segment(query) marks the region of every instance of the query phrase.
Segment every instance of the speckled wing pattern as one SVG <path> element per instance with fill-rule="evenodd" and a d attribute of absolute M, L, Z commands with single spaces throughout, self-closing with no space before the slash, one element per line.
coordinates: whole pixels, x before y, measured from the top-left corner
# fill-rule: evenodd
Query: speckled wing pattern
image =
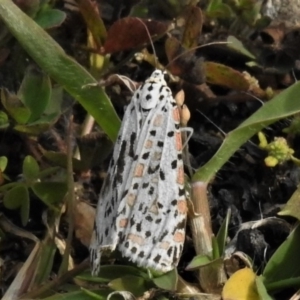
<path fill-rule="evenodd" d="M 117 248 L 123 256 L 140 266 L 166 272 L 177 266 L 182 251 L 185 234 L 185 228 L 187 208 L 184 186 L 184 174 L 182 158 L 182 145 L 179 125 L 180 121 L 179 111 L 176 103 L 161 71 L 155 70 L 150 77 L 134 94 L 131 101 L 126 110 L 110 164 L 107 177 L 100 193 L 90 251 L 90 255 L 92 266 L 92 274 L 96 275 L 100 269 L 100 260 L 102 252 L 108 250 L 112 251 Z"/>

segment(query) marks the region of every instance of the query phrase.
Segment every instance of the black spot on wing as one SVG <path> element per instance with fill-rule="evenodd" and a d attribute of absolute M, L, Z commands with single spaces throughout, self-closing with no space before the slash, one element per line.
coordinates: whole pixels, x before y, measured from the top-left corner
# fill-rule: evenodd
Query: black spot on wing
<path fill-rule="evenodd" d="M 130 220 L 130 226 L 133 227 L 135 223 L 135 221 L 133 217 L 131 217 Z"/>
<path fill-rule="evenodd" d="M 177 160 L 173 160 L 171 163 L 171 167 L 172 169 L 176 169 L 177 167 Z"/>
<path fill-rule="evenodd" d="M 142 230 L 141 222 L 139 223 L 137 223 L 136 226 L 136 230 L 139 232 L 143 231 Z"/>
<path fill-rule="evenodd" d="M 176 206 L 177 204 L 177 200 L 176 199 L 171 201 L 171 205 Z"/>
<path fill-rule="evenodd" d="M 148 192 L 149 195 L 153 195 L 154 191 L 154 187 L 151 186 Z"/>
<path fill-rule="evenodd" d="M 164 144 L 164 142 L 160 141 L 158 141 L 157 144 L 158 147 L 163 148 Z"/>
<path fill-rule="evenodd" d="M 153 222 L 153 218 L 149 215 L 148 214 L 145 218 L 147 221 L 152 222 Z"/>
<path fill-rule="evenodd" d="M 178 250 L 175 246 L 174 249 L 173 260 L 173 264 L 177 264 L 178 258 Z M 181 248 L 180 251 L 181 253 Z"/>
<path fill-rule="evenodd" d="M 136 139 L 136 133 L 134 132 L 132 132 L 130 138 L 129 149 L 129 153 L 127 154 L 131 157 L 134 157 L 134 146 Z"/>
<path fill-rule="evenodd" d="M 161 255 L 157 255 L 154 259 L 154 261 L 155 263 L 159 263 L 161 259 Z"/>
<path fill-rule="evenodd" d="M 179 196 L 185 196 L 185 189 L 181 188 L 179 188 Z"/>
<path fill-rule="evenodd" d="M 160 165 L 155 166 L 157 167 L 153 167 L 149 166 L 147 173 L 148 171 L 148 174 L 153 174 L 159 170 L 160 166 Z"/>
<path fill-rule="evenodd" d="M 125 155 L 126 151 L 127 143 L 124 139 L 121 144 L 120 151 L 120 153 L 116 164 L 117 168 L 116 174 L 115 177 L 116 182 L 121 184 L 123 181 L 123 175 L 125 164 Z"/>
<path fill-rule="evenodd" d="M 144 159 L 145 160 L 149 158 L 150 152 L 147 152 L 142 155 L 142 159 Z"/>
<path fill-rule="evenodd" d="M 142 184 L 142 188 L 144 189 L 148 187 L 150 183 L 148 182 L 146 182 Z"/>

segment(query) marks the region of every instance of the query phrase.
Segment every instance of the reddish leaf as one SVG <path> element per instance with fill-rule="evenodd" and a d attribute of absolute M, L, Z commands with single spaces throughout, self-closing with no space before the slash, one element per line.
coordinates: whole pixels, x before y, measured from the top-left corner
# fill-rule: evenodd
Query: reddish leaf
<path fill-rule="evenodd" d="M 150 42 L 149 34 L 151 38 L 159 36 L 164 34 L 168 29 L 168 23 L 159 22 L 154 20 L 147 20 L 130 17 L 128 17 L 119 20 L 112 25 L 108 32 L 107 39 L 105 43 L 104 48 L 105 53 L 112 53 L 126 50 L 138 47 L 142 45 Z M 146 27 L 149 32 L 147 34 Z"/>
<path fill-rule="evenodd" d="M 235 90 L 246 91 L 248 90 L 250 85 L 249 83 L 242 73 L 227 66 L 218 63 L 210 62 L 206 62 L 205 65 L 206 74 L 207 78 L 207 82 L 212 84 L 224 86 L 228 88 L 235 89 Z"/>
<path fill-rule="evenodd" d="M 183 46 L 189 49 L 197 46 L 198 44 L 198 39 L 200 35 L 202 30 L 203 20 L 202 13 L 200 8 L 195 6 L 189 6 L 185 11 L 183 16 L 185 20 L 185 27 L 182 39 L 182 42 Z"/>

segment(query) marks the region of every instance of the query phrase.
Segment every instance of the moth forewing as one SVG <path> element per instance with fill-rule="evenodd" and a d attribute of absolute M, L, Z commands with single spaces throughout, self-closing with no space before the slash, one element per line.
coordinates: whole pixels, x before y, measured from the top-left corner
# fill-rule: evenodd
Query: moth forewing
<path fill-rule="evenodd" d="M 134 94 L 131 103 L 127 109 L 123 120 L 118 139 L 108 173 L 109 182 L 101 192 L 97 212 L 94 238 L 91 245 L 91 258 L 93 265 L 93 270 L 99 270 L 101 251 L 108 247 L 113 251 L 116 246 L 123 256 L 140 266 L 154 269 L 165 272 L 170 270 L 177 266 L 183 246 L 185 234 L 185 223 L 187 210 L 183 176 L 182 145 L 180 130 L 179 126 L 180 118 L 177 105 L 165 80 L 161 71 L 155 70 L 152 75 Z"/>
<path fill-rule="evenodd" d="M 114 251 L 118 242 L 118 230 L 115 221 L 117 216 L 120 199 L 124 191 L 125 184 L 133 159 L 132 155 L 137 141 L 133 141 L 133 136 L 139 134 L 139 116 L 137 112 L 138 110 L 136 101 L 131 101 L 126 110 L 124 116 L 114 149 L 112 158 L 110 162 L 107 176 L 103 184 L 99 197 L 94 225 L 94 230 L 92 236 L 90 248 L 90 258 L 92 266 L 92 274 L 94 275 L 99 274 L 101 254 L 106 250 Z"/>

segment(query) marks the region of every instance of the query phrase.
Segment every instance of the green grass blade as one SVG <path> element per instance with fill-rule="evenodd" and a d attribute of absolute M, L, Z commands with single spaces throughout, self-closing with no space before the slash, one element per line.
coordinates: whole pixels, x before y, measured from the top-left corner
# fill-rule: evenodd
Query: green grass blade
<path fill-rule="evenodd" d="M 228 133 L 221 147 L 211 160 L 209 161 L 196 172 L 193 177 L 193 182 L 202 181 L 209 182 L 219 170 L 240 147 L 255 134 L 267 126 L 283 118 L 299 113 L 300 109 L 300 103 L 299 99 L 300 91 L 300 83 L 296 83 L 279 94 L 263 106 L 237 128 L 234 130 Z"/>
<path fill-rule="evenodd" d="M 25 14 L 10 0 L 2 0 L 0 3 L 0 14 L 1 18 L 11 32 L 27 52 L 46 73 L 58 83 L 62 85 L 66 91 L 74 97 L 96 120 L 102 128 L 113 141 L 116 139 L 120 124 L 120 121 L 109 99 L 102 88 L 98 86 L 82 88 L 87 84 L 95 84 L 96 80 L 81 66 L 77 62 L 67 55 L 64 51 L 41 27 Z"/>

